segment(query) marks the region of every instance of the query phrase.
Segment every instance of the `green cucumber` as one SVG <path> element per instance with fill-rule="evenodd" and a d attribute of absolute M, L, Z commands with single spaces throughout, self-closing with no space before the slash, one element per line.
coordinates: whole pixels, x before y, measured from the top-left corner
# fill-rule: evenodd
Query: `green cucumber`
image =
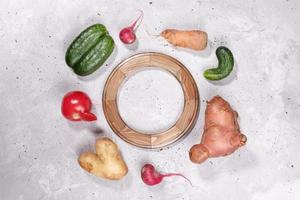
<path fill-rule="evenodd" d="M 111 36 L 107 35 L 99 42 L 93 48 L 86 52 L 80 61 L 75 64 L 73 68 L 74 72 L 79 75 L 83 76 L 88 75 L 92 73 L 98 69 L 107 59 L 111 54 L 114 48 L 114 42 Z"/>
<path fill-rule="evenodd" d="M 104 25 L 100 24 L 96 24 L 89 27 L 79 34 L 71 44 L 68 49 L 66 53 L 65 58 L 67 65 L 72 68 L 75 73 L 80 76 L 85 76 L 90 74 L 96 71 L 107 59 L 111 54 L 114 48 L 114 42 Z"/>
<path fill-rule="evenodd" d="M 218 47 L 216 51 L 216 55 L 218 60 L 218 67 L 205 70 L 203 74 L 206 79 L 211 80 L 219 80 L 223 79 L 228 76 L 231 72 L 233 68 L 234 64 L 234 58 L 232 53 L 227 47 L 221 46 L 222 47 Z"/>

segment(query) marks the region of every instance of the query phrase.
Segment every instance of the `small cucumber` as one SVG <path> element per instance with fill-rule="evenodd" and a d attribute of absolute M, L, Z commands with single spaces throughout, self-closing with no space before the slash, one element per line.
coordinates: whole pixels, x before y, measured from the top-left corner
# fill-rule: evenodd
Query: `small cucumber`
<path fill-rule="evenodd" d="M 228 76 L 231 72 L 233 68 L 234 64 L 234 58 L 232 52 L 226 47 L 222 46 L 217 48 L 216 53 L 218 61 L 218 67 L 205 70 L 203 74 L 206 79 L 211 80 L 219 80 L 223 79 Z"/>
<path fill-rule="evenodd" d="M 90 74 L 97 70 L 107 59 L 111 54 L 114 48 L 114 42 L 104 25 L 100 24 L 96 24 L 89 27 L 79 34 L 71 44 L 68 49 L 66 53 L 65 59 L 68 66 L 71 67 L 76 74 L 81 76 L 85 76 Z"/>
<path fill-rule="evenodd" d="M 114 48 L 114 42 L 111 36 L 107 35 L 105 37 L 90 50 L 84 54 L 84 55 L 80 61 L 75 64 L 73 68 L 75 73 L 80 75 L 83 76 L 88 75 L 92 73 L 98 69 L 107 59 L 111 54 Z"/>

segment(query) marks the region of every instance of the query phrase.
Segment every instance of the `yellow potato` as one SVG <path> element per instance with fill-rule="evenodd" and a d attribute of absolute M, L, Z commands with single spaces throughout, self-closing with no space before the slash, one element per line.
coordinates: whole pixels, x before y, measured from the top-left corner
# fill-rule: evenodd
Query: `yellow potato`
<path fill-rule="evenodd" d="M 119 180 L 127 174 L 128 170 L 127 166 L 120 154 L 119 150 L 117 146 L 111 139 L 107 138 L 102 138 L 97 140 L 95 146 L 96 154 L 91 152 L 86 152 L 81 154 L 78 160 L 80 166 L 87 171 L 99 177 L 114 180 Z"/>

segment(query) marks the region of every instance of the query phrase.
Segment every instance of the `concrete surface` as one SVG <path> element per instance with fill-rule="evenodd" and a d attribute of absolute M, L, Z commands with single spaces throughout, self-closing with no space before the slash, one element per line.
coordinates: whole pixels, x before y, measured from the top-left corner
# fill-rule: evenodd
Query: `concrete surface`
<path fill-rule="evenodd" d="M 127 125 L 137 130 L 148 134 L 166 131 L 174 125 L 182 113 L 184 104 L 184 96 L 182 88 L 180 84 L 175 77 L 166 71 L 156 68 L 146 68 L 130 76 L 125 80 L 123 85 L 120 87 L 118 97 L 118 107 L 121 116 Z"/>
<path fill-rule="evenodd" d="M 213 0 L 182 1 L 176 0 L 152 1 L 136 0 L 120 1 L 112 0 L 70 1 L 66 0 L 22 1 L 0 1 L 0 55 L 1 59 L 0 70 L 1 113 L 0 118 L 0 200 L 9 200 L 61 199 L 68 200 L 118 199 L 193 200 L 199 199 L 212 200 L 222 199 L 237 200 L 257 200 L 274 199 L 297 200 L 300 195 L 300 130 L 299 126 L 300 112 L 300 20 L 300 0 L 246 0 L 242 1 L 232 0 L 227 1 Z M 196 126 L 188 136 L 179 142 L 164 149 L 150 151 L 136 148 L 119 139 L 109 128 L 102 111 L 101 98 L 104 81 L 117 63 L 131 55 L 146 51 L 156 51 L 168 54 L 178 59 L 186 65 L 193 75 L 198 85 L 201 98 L 201 110 Z M 203 125 L 205 101 L 217 94 L 224 96 L 239 113 L 241 130 L 249 137 L 247 145 L 228 157 L 212 159 L 201 165 L 195 165 L 190 162 L 188 156 L 188 149 L 200 139 Z M 88 78 L 81 79 L 74 75 L 64 62 L 64 56 L 67 46 L 78 33 L 87 26 L 98 22 L 106 25 L 116 42 L 116 50 L 110 60 L 95 74 Z M 77 163 L 78 154 L 87 149 L 91 149 L 96 137 L 108 136 L 114 139 L 120 148 L 129 168 L 129 173 L 123 180 L 115 182 L 98 179 L 83 171 Z M 73 89 L 86 91 L 92 99 L 99 119 L 96 124 L 69 123 L 61 116 L 60 109 L 61 99 L 66 92 Z M 171 27 L 188 29 L 199 28 L 209 32 L 210 46 L 205 52 L 197 53 L 171 47 L 161 39 L 153 36 L 165 28 Z M 236 60 L 235 71 L 231 78 L 222 83 L 213 84 L 205 80 L 202 75 L 203 70 L 217 64 L 214 51 L 220 45 L 226 45 L 232 50 Z M 180 178 L 169 178 L 162 184 L 155 187 L 148 187 L 142 183 L 139 172 L 142 164 L 147 162 L 154 163 L 160 171 L 171 172 L 181 172 L 190 178 L 194 185 L 193 188 Z M 137 9 L 143 9 L 145 13 L 144 21 L 137 31 L 138 47 L 135 51 L 123 46 L 118 39 L 118 31 L 133 20 L 138 14 Z M 151 112 L 151 107 L 145 107 L 143 112 Z"/>

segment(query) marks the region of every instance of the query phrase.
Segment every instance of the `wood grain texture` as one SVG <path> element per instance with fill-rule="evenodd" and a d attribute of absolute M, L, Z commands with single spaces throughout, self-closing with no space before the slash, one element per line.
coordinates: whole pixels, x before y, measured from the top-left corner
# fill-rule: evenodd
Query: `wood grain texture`
<path fill-rule="evenodd" d="M 149 52 L 135 55 L 123 61 L 112 71 L 106 82 L 103 93 L 103 110 L 108 123 L 114 132 L 125 141 L 133 145 L 144 148 L 159 148 L 171 144 L 190 132 L 193 127 L 197 117 L 199 109 L 199 96 L 196 84 L 192 76 L 185 66 L 173 57 L 161 53 Z M 161 133 L 149 134 L 139 132 L 129 127 L 123 120 L 120 115 L 117 104 L 118 92 L 125 78 L 142 69 L 148 67 L 157 67 L 169 72 L 178 80 L 182 87 L 184 95 L 184 106 L 182 114 L 174 125 L 169 129 Z"/>

